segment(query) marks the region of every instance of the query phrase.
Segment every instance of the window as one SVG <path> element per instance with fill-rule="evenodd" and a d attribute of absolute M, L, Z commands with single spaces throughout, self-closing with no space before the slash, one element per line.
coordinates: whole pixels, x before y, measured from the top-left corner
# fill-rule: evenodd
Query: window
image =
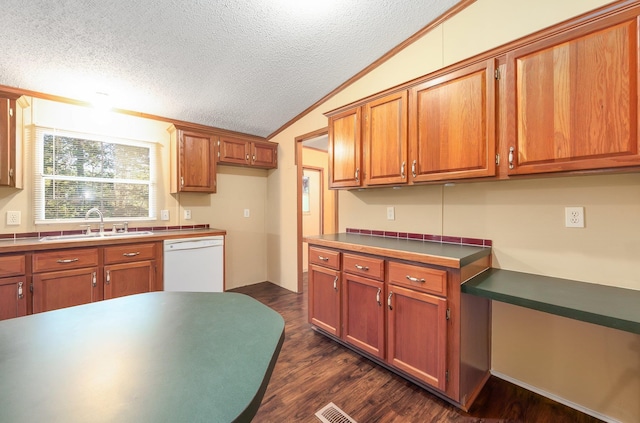
<path fill-rule="evenodd" d="M 155 219 L 155 171 L 156 149 L 155 144 L 130 140 L 106 138 L 95 135 L 89 135 L 58 131 L 45 128 L 36 128 L 36 146 L 35 209 L 36 223 L 65 222 L 84 219 L 87 211 L 93 207 L 99 208 L 106 218 L 134 220 Z"/>

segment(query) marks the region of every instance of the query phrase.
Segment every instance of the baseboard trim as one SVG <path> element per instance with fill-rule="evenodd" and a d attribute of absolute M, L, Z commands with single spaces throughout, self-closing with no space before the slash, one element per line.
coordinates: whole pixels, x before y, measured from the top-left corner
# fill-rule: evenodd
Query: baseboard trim
<path fill-rule="evenodd" d="M 609 423 L 623 423 L 620 421 L 597 412 L 553 394 L 506 375 L 491 369 L 491 374 L 496 377 L 533 392 L 574 409 Z"/>

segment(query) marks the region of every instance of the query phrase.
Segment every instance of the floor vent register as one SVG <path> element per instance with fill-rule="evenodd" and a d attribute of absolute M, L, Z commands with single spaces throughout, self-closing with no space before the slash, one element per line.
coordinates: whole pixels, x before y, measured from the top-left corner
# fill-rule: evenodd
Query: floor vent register
<path fill-rule="evenodd" d="M 342 410 L 333 403 L 331 402 L 318 411 L 315 415 L 321 422 L 326 423 L 358 423 L 349 416 Z"/>

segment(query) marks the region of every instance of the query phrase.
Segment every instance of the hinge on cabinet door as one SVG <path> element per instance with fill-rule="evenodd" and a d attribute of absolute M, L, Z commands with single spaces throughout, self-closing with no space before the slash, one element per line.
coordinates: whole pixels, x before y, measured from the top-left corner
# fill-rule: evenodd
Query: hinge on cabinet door
<path fill-rule="evenodd" d="M 31 282 L 29 289 L 32 294 L 33 292 L 33 285 Z"/>
<path fill-rule="evenodd" d="M 446 312 L 446 320 L 450 320 L 450 309 L 447 309 Z"/>
<path fill-rule="evenodd" d="M 220 158 L 220 150 L 219 152 L 220 144 L 220 140 L 218 140 L 217 143 L 218 149 L 217 153 L 217 157 Z"/>
<path fill-rule="evenodd" d="M 449 380 L 449 372 L 447 369 L 445 372 L 445 381 L 448 382 Z"/>
<path fill-rule="evenodd" d="M 495 79 L 498 80 L 500 79 L 500 71 L 499 69 L 495 69 L 494 76 Z"/>
<path fill-rule="evenodd" d="M 498 167 L 500 163 L 500 155 L 498 154 L 497 153 L 495 159 L 495 163 Z"/>
<path fill-rule="evenodd" d="M 11 109 L 10 107 L 9 112 L 9 116 L 12 117 L 13 117 L 14 112 L 12 107 Z"/>

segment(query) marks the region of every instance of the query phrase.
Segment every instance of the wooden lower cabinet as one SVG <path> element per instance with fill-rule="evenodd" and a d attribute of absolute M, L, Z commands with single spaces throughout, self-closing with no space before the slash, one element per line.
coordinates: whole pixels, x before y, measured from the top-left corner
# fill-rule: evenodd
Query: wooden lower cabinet
<path fill-rule="evenodd" d="M 41 273 L 33 275 L 33 313 L 37 313 L 94 302 L 102 299 L 102 293 L 98 266 L 89 268 L 84 268 L 50 272 Z"/>
<path fill-rule="evenodd" d="M 147 292 L 153 291 L 156 269 L 155 263 L 151 261 L 143 261 L 141 262 L 127 263 L 105 266 L 104 287 L 104 300 L 109 299 Z"/>
<path fill-rule="evenodd" d="M 26 274 L 26 259 L 24 254 L 0 256 L 0 320 L 18 317 L 27 314 L 27 298 L 29 293 L 28 280 Z"/>
<path fill-rule="evenodd" d="M 340 286 L 341 284 L 340 271 L 310 264 L 308 274 L 309 303 L 308 308 L 310 323 L 337 337 L 341 336 L 341 303 Z"/>
<path fill-rule="evenodd" d="M 446 389 L 447 351 L 447 299 L 394 285 L 390 285 L 387 301 L 388 317 L 387 361 L 392 365 L 418 379 L 443 391 Z"/>
<path fill-rule="evenodd" d="M 384 359 L 385 349 L 385 308 L 383 304 L 385 296 L 385 288 L 383 282 L 345 273 L 343 273 L 343 297 L 342 308 L 343 316 L 342 320 L 343 324 L 342 336 L 345 341 L 377 357 Z"/>

